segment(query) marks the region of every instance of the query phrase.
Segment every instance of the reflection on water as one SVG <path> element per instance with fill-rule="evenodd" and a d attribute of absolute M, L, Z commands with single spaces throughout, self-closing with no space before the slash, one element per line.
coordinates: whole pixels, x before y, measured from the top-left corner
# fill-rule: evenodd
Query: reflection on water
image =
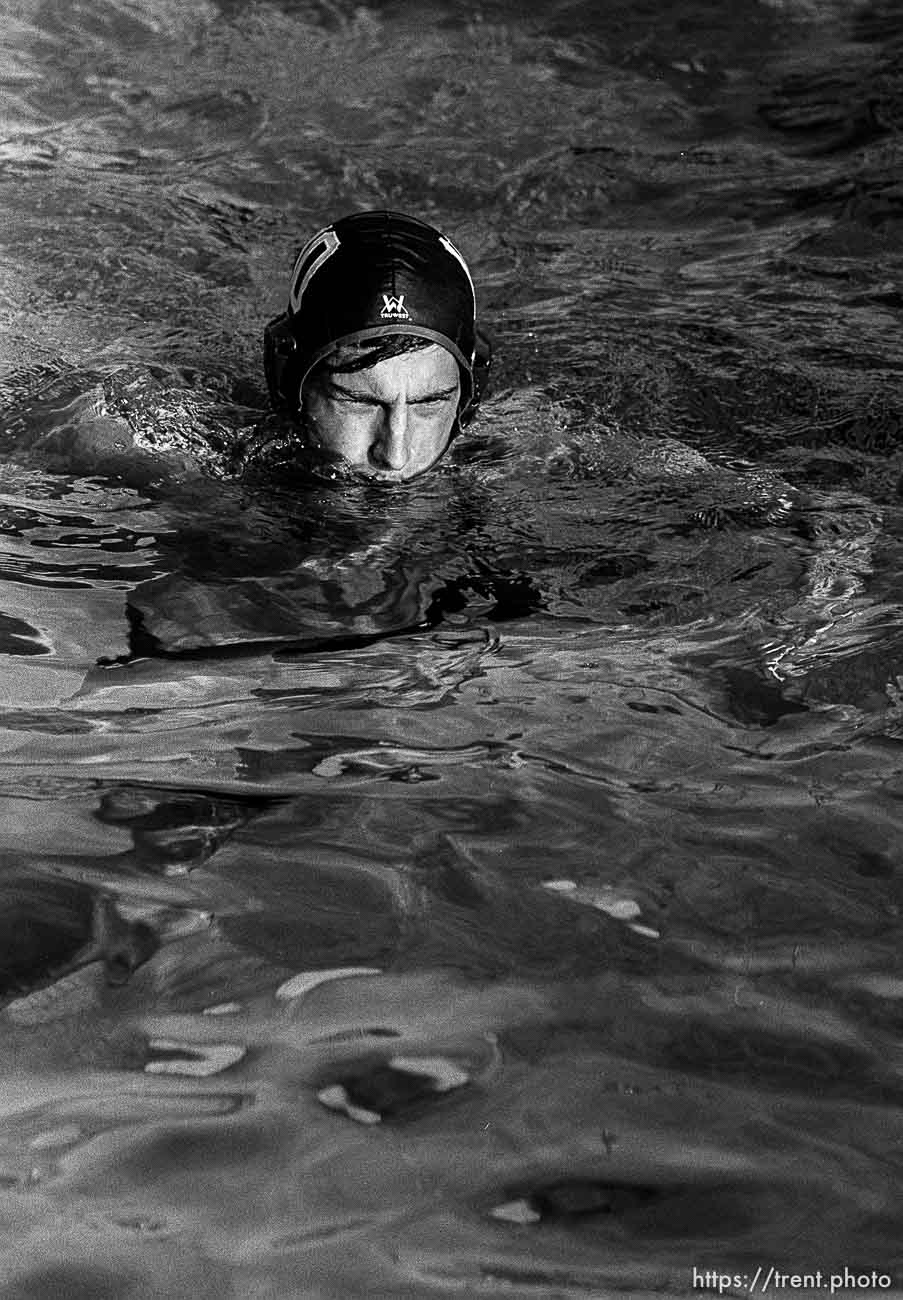
<path fill-rule="evenodd" d="M 95 1 L 67 8 L 26 0 L 8 18 L 0 73 L 9 104 L 0 153 L 3 215 L 0 471 L 0 853 L 0 1193 L 3 1203 L 1 1298 L 691 1294 L 695 1269 L 733 1275 L 732 1293 L 748 1294 L 756 1270 L 872 1274 L 881 1295 L 899 1285 L 901 656 L 899 164 L 903 21 L 895 4 L 789 0 L 747 6 L 549 0 L 530 11 L 496 0 L 471 13 L 446 4 Z M 257 349 L 297 243 L 331 215 L 375 204 L 410 209 L 448 229 L 471 255 L 497 354 L 495 391 L 442 466 L 420 482 L 388 489 L 305 472 L 265 408 Z"/>

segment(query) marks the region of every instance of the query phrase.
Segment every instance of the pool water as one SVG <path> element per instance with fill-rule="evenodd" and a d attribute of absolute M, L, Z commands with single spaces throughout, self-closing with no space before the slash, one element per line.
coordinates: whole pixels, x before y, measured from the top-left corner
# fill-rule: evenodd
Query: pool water
<path fill-rule="evenodd" d="M 901 354 L 903 8 L 892 0 L 635 0 L 454 3 L 332 0 L 15 0 L 4 14 L 0 425 L 0 841 L 0 1299 L 690 1296 L 703 1290 L 777 1295 L 780 1274 L 806 1275 L 796 1293 L 897 1294 L 901 1270 L 901 832 L 903 828 L 903 364 Z M 440 225 L 469 256 L 495 352 L 491 396 L 440 466 L 414 483 L 386 488 L 302 472 L 268 413 L 260 362 L 262 324 L 281 308 L 296 247 L 332 217 L 364 207 L 397 207 Z"/>

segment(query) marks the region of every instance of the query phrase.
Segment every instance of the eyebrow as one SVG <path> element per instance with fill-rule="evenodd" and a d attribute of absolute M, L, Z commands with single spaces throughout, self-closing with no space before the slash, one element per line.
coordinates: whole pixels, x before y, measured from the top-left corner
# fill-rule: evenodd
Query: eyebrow
<path fill-rule="evenodd" d="M 331 377 L 326 382 L 328 388 L 337 394 L 367 405 L 385 405 L 384 401 L 375 395 L 362 393 L 346 388 Z M 424 404 L 453 397 L 458 394 L 458 384 L 443 389 L 434 391 L 408 400 L 408 405 Z"/>

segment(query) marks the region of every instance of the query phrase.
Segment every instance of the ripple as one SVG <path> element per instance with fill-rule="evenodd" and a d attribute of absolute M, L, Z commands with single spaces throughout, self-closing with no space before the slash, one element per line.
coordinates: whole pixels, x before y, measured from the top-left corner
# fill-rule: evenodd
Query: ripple
<path fill-rule="evenodd" d="M 899 1262 L 899 873 L 901 814 L 899 219 L 900 47 L 891 5 L 791 0 L 718 13 L 708 4 L 554 2 L 520 13 L 504 0 L 479 7 L 95 0 L 67 8 L 23 0 L 6 23 L 3 197 L 0 555 L 2 681 L 0 1175 L 7 1221 L 4 1294 L 293 1295 L 353 1296 L 685 1294 L 695 1266 L 753 1275 L 764 1258 L 785 1269 Z M 279 306 L 294 243 L 335 214 L 368 206 L 410 209 L 437 223 L 465 248 L 495 345 L 494 392 L 436 472 L 396 491 L 311 474 L 290 432 L 266 416 L 259 329 Z"/>

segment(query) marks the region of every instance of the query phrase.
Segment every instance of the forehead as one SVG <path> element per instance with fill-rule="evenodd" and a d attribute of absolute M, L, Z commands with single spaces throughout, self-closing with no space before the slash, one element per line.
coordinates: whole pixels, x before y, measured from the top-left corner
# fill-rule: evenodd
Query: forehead
<path fill-rule="evenodd" d="M 341 349 L 329 359 L 325 381 L 333 380 L 343 388 L 358 391 L 377 392 L 404 387 L 419 390 L 443 390 L 454 386 L 459 378 L 458 366 L 454 357 L 441 345 L 431 344 L 426 347 L 383 359 L 364 369 L 345 371 L 342 366 L 354 360 L 359 354 L 355 348 Z"/>

